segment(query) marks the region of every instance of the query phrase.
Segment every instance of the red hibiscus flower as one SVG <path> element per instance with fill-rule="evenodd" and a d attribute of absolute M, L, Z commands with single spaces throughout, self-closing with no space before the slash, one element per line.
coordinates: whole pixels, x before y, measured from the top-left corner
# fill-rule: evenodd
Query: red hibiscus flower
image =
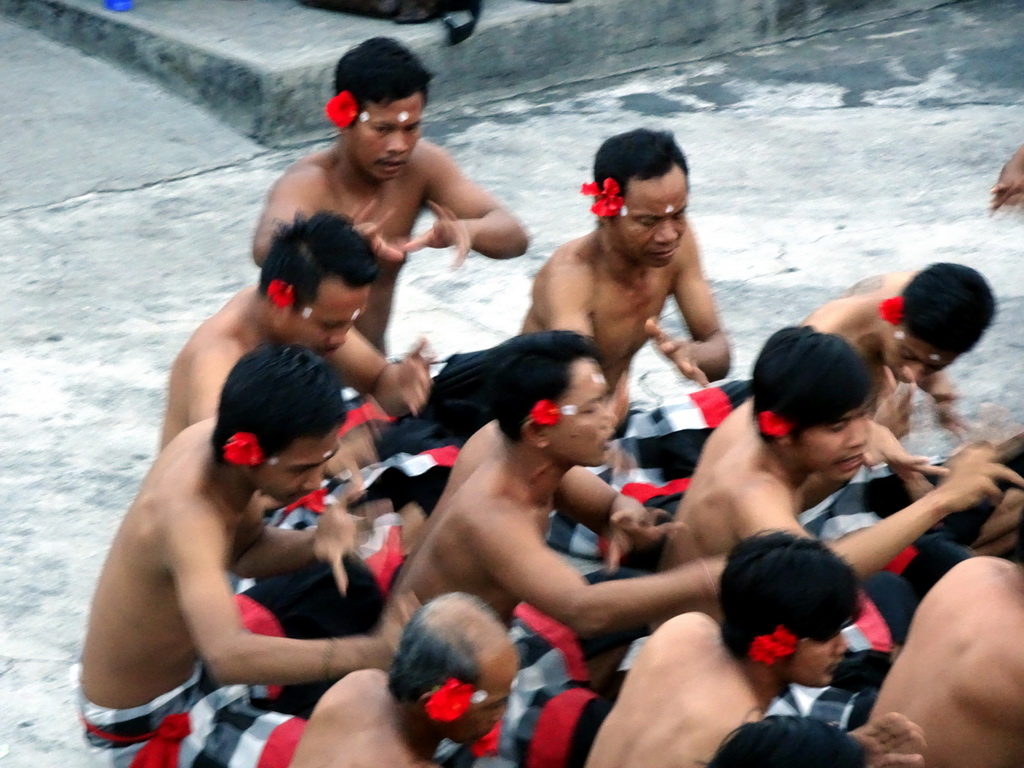
<path fill-rule="evenodd" d="M 789 434 L 795 426 L 794 422 L 771 411 L 763 411 L 758 413 L 757 419 L 759 428 L 762 434 L 773 437 L 780 437 Z"/>
<path fill-rule="evenodd" d="M 887 322 L 893 325 L 899 325 L 903 319 L 904 307 L 904 300 L 902 296 L 896 296 L 882 301 L 879 305 L 878 310 L 881 317 Z"/>
<path fill-rule="evenodd" d="M 581 194 L 596 197 L 596 201 L 591 208 L 591 212 L 601 217 L 609 217 L 618 215 L 624 205 L 624 201 L 620 193 L 620 188 L 617 182 L 611 178 L 606 178 L 602 187 L 598 186 L 596 182 L 584 183 L 581 188 Z"/>
<path fill-rule="evenodd" d="M 474 756 L 478 758 L 495 754 L 498 748 L 501 726 L 500 719 L 491 730 L 483 737 L 473 744 L 471 750 Z"/>
<path fill-rule="evenodd" d="M 325 112 L 328 118 L 340 129 L 348 127 L 357 117 L 359 110 L 357 102 L 353 95 L 347 90 L 338 94 L 327 102 L 325 106 Z"/>
<path fill-rule="evenodd" d="M 793 654 L 797 648 L 798 640 L 795 635 L 780 624 L 771 634 L 758 636 L 753 639 L 748 654 L 752 660 L 771 666 L 781 659 Z"/>
<path fill-rule="evenodd" d="M 425 704 L 425 711 L 429 718 L 438 722 L 451 722 L 459 718 L 469 709 L 474 691 L 474 686 L 460 681 L 454 678 L 449 678 L 442 686 L 432 693 Z"/>
<path fill-rule="evenodd" d="M 529 417 L 533 422 L 541 426 L 552 426 L 557 424 L 561 418 L 561 409 L 553 400 L 545 399 L 537 402 L 531 409 Z"/>
<path fill-rule="evenodd" d="M 237 432 L 229 438 L 223 449 L 224 460 L 232 464 L 244 466 L 256 466 L 264 462 L 264 456 L 256 435 L 246 432 Z"/>
<path fill-rule="evenodd" d="M 276 279 L 271 281 L 267 288 L 267 296 L 274 305 L 280 308 L 291 306 L 295 300 L 294 287 L 288 283 L 280 279 Z"/>

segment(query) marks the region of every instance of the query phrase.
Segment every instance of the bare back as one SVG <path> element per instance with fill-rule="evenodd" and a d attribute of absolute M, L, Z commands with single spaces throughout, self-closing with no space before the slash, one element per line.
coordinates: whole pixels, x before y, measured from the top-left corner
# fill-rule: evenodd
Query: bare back
<path fill-rule="evenodd" d="M 955 566 L 929 593 L 916 612 L 906 644 L 881 689 L 873 715 L 899 712 L 923 728 L 928 748 L 922 752 L 929 768 L 1019 768 L 1024 762 L 1024 666 L 1019 643 L 1024 634 L 1024 574 L 1019 566 L 997 558 L 977 557 Z"/>
<path fill-rule="evenodd" d="M 707 763 L 727 734 L 746 721 L 760 719 L 761 715 L 754 693 L 738 664 L 721 643 L 719 626 L 710 617 L 697 613 L 688 613 L 668 621 L 649 639 L 628 675 L 614 707 L 600 729 L 585 768 L 697 768 Z"/>

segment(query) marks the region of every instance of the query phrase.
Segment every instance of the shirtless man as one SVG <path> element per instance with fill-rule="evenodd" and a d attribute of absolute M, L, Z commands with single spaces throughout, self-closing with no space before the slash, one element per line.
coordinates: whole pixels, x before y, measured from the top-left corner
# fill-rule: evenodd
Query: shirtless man
<path fill-rule="evenodd" d="M 899 712 L 922 726 L 929 744 L 923 754 L 929 768 L 1019 768 L 1024 762 L 1024 664 L 1018 642 L 1024 631 L 1024 570 L 1021 565 L 997 558 L 975 557 L 956 566 L 933 587 L 915 613 L 906 644 L 885 680 L 875 706 L 875 713 Z"/>
<path fill-rule="evenodd" d="M 344 218 L 321 212 L 306 220 L 300 218 L 276 234 L 257 286 L 244 289 L 197 329 L 178 355 L 172 368 L 161 445 L 166 446 L 183 429 L 216 413 L 218 399 L 227 374 L 242 356 L 265 343 L 303 344 L 326 357 L 341 374 L 345 383 L 363 394 L 371 396 L 392 416 L 416 410 L 425 402 L 430 389 L 429 362 L 424 356 L 422 343 L 400 363 L 389 363 L 352 325 L 366 307 L 378 269 L 368 244 Z"/>
<path fill-rule="evenodd" d="M 270 729 L 289 718 L 251 708 L 243 684 L 284 684 L 336 679 L 355 669 L 388 667 L 405 608 L 392 607 L 393 623 L 384 622 L 377 635 L 316 640 L 297 640 L 250 634 L 242 624 L 228 575 L 260 578 L 296 570 L 319 560 L 331 564 L 341 585 L 345 581 L 342 557 L 353 548 L 354 524 L 342 505 L 328 505 L 318 527 L 298 532 L 265 527 L 260 511 L 249 504 L 256 490 L 287 503 L 320 487 L 324 465 L 337 449 L 345 408 L 338 395 L 340 380 L 327 363 L 305 347 L 263 347 L 238 361 L 225 381 L 216 417 L 183 430 L 157 458 L 120 527 L 98 581 L 83 650 L 81 674 L 82 712 L 91 743 L 108 749 L 112 763 L 123 768 L 142 750 L 174 749 L 189 732 L 189 719 L 181 717 L 202 699 L 202 710 L 191 714 L 191 734 L 181 745 L 182 767 L 201 756 L 215 765 L 256 766 L 258 749 L 250 762 L 220 752 L 237 741 L 223 736 L 220 727 L 239 728 L 239 721 L 268 724 L 253 731 L 265 740 Z"/>
<path fill-rule="evenodd" d="M 853 616 L 857 605 L 857 579 L 849 567 L 820 542 L 775 531 L 741 542 L 729 556 L 721 581 L 723 625 L 698 612 L 672 618 L 650 637 L 627 676 L 616 704 L 601 727 L 586 764 L 587 768 L 699 768 L 706 765 L 724 740 L 740 724 L 761 720 L 773 699 L 790 684 L 818 687 L 828 685 L 847 647 L 840 630 Z M 890 716 L 884 723 L 866 724 L 860 734 L 873 752 L 908 753 L 906 765 L 920 764 L 921 733 L 907 719 Z"/>
<path fill-rule="evenodd" d="M 961 355 L 973 348 L 991 323 L 995 312 L 995 300 L 985 277 L 970 267 L 948 263 L 936 263 L 919 272 L 902 272 L 868 278 L 856 284 L 841 298 L 824 305 L 807 317 L 803 323 L 826 333 L 835 333 L 847 339 L 864 360 L 872 377 L 873 392 L 876 398 L 890 388 L 887 384 L 892 380 L 919 385 L 933 397 L 940 425 L 958 434 L 966 432 L 966 425 L 955 411 L 957 393 L 943 370 Z"/>
<path fill-rule="evenodd" d="M 335 71 L 335 96 L 326 111 L 340 132 L 330 149 L 305 157 L 289 168 L 271 189 L 255 233 L 253 256 L 258 266 L 266 260 L 276 228 L 302 214 L 308 216 L 324 209 L 357 220 L 371 211 L 379 228 L 380 273 L 373 285 L 369 301 L 355 327 L 382 352 L 398 274 L 408 253 L 423 248 L 456 247 L 456 267 L 472 249 L 494 259 L 511 258 L 525 253 L 528 238 L 521 224 L 490 194 L 464 176 L 449 155 L 431 142 L 420 141 L 421 122 L 431 76 L 412 52 L 393 39 L 376 37 L 365 41 L 342 56 Z M 438 219 L 425 234 L 409 239 L 418 214 L 428 205 Z"/>
<path fill-rule="evenodd" d="M 391 768 L 419 768 L 437 765 L 432 760 L 442 739 L 476 745 L 473 750 L 482 754 L 492 745 L 480 741 L 500 722 L 518 667 L 518 659 L 505 627 L 492 610 L 476 598 L 454 592 L 437 598 L 416 612 L 403 631 L 390 671 L 368 670 L 352 673 L 333 686 L 318 703 L 300 741 L 290 768 L 361 768 L 365 766 L 387 766 Z"/>
<path fill-rule="evenodd" d="M 704 276 L 694 233 L 685 215 L 688 202 L 688 167 L 683 154 L 670 133 L 640 129 L 608 138 L 599 149 L 594 162 L 595 185 L 584 185 L 585 193 L 597 196 L 591 211 L 598 215 L 596 230 L 557 249 L 537 275 L 533 286 L 532 303 L 523 325 L 523 333 L 552 329 L 572 330 L 593 338 L 610 388 L 624 398 L 631 360 L 648 339 L 653 337 L 683 375 L 703 385 L 726 376 L 730 366 L 729 342 L 721 327 L 710 288 Z M 671 293 L 694 340 L 672 340 L 660 331 L 656 321 Z"/>
<path fill-rule="evenodd" d="M 616 527 L 642 534 L 650 532 L 648 514 L 636 501 L 622 496 L 585 470 L 574 474 L 569 487 L 559 485 L 574 468 L 602 464 L 614 427 L 606 383 L 595 357 L 596 351 L 586 339 L 572 332 L 550 332 L 520 339 L 495 372 L 492 382 L 496 421 L 477 433 L 460 453 L 445 493 L 424 529 L 423 538 L 402 569 L 394 593 L 413 592 L 421 602 L 451 590 L 476 594 L 508 622 L 518 604 L 524 601 L 584 637 L 640 626 L 697 607 L 712 611 L 717 602 L 712 573 L 722 566 L 701 562 L 658 574 L 591 585 L 543 540 L 552 508 L 566 509 L 579 519 L 589 519 L 600 535 Z"/>
<path fill-rule="evenodd" d="M 764 530 L 777 529 L 808 536 L 796 517 L 807 507 L 802 487 L 813 474 L 839 484 L 850 481 L 863 464 L 870 426 L 868 410 L 871 383 L 867 367 L 849 343 L 837 335 L 819 333 L 806 326 L 779 330 L 766 343 L 753 368 L 752 399 L 731 413 L 709 438 L 675 519 L 686 525 L 671 538 L 662 561 L 664 566 L 673 566 L 697 556 L 707 557 L 727 553 L 741 540 Z M 966 448 L 946 465 L 950 471 L 941 484 L 907 507 L 878 522 L 833 541 L 829 546 L 846 559 L 862 579 L 880 570 L 911 543 L 950 514 L 968 508 L 985 497 L 997 501 L 1002 495 L 995 481 L 1004 481 L 1024 488 L 1024 479 L 1002 464 L 994 463 L 994 450 L 982 445 Z"/>
<path fill-rule="evenodd" d="M 991 190 L 992 198 L 989 210 L 994 211 L 1005 205 L 1010 206 L 1024 207 L 1024 146 L 1022 146 L 1003 167 L 995 185 Z"/>

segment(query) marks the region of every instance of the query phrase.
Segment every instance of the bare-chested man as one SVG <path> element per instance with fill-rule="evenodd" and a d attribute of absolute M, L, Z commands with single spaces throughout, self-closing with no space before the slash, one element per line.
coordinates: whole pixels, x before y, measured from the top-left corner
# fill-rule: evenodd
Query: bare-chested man
<path fill-rule="evenodd" d="M 950 263 L 936 263 L 919 272 L 902 272 L 868 278 L 856 284 L 842 297 L 815 310 L 804 322 L 822 332 L 837 334 L 847 339 L 867 364 L 876 398 L 888 389 L 888 380 L 917 384 L 933 397 L 940 425 L 957 433 L 963 433 L 966 426 L 955 410 L 957 394 L 943 370 L 961 355 L 973 348 L 990 324 L 995 312 L 995 300 L 986 279 L 971 267 Z"/>
<path fill-rule="evenodd" d="M 275 230 L 283 223 L 290 223 L 297 214 L 311 215 L 324 209 L 357 220 L 370 215 L 379 226 L 380 275 L 375 280 L 367 306 L 356 327 L 382 352 L 397 279 L 407 253 L 423 248 L 456 247 L 458 265 L 471 249 L 491 258 L 511 258 L 525 253 L 528 238 L 521 224 L 490 194 L 464 176 L 449 155 L 434 144 L 420 140 L 421 122 L 431 75 L 413 53 L 392 38 L 369 39 L 343 55 L 335 71 L 335 97 L 328 105 L 327 114 L 339 129 L 339 137 L 329 149 L 306 157 L 290 167 L 271 189 L 255 233 L 253 256 L 259 266 L 267 257 Z M 429 231 L 410 240 L 417 215 L 428 205 L 438 218 Z"/>
<path fill-rule="evenodd" d="M 868 410 L 871 382 L 865 363 L 847 341 L 836 335 L 819 333 L 806 326 L 779 330 L 766 343 L 755 364 L 752 383 L 753 399 L 731 413 L 709 438 L 676 517 L 687 527 L 672 537 L 662 562 L 671 566 L 695 557 L 726 554 L 741 540 L 768 528 L 808 535 L 796 518 L 807 506 L 802 488 L 813 474 L 840 485 L 850 480 L 863 465 L 870 427 Z M 849 562 L 860 577 L 866 577 L 885 567 L 901 551 L 950 514 L 968 508 L 983 498 L 1000 499 L 999 480 L 1024 487 L 1024 478 L 994 460 L 994 450 L 976 445 L 966 449 L 948 464 L 949 473 L 938 487 L 881 521 L 833 541 L 830 545 Z"/>
<path fill-rule="evenodd" d="M 332 368 L 307 348 L 264 346 L 239 360 L 226 378 L 216 417 L 183 430 L 158 457 L 116 535 L 96 588 L 83 652 L 81 674 L 82 712 L 91 743 L 108 749 L 107 756 L 119 768 L 127 767 L 140 751 L 176 754 L 180 744 L 180 764 L 255 766 L 270 730 L 289 721 L 285 716 L 251 708 L 243 684 L 284 684 L 335 679 L 355 669 L 388 667 L 404 609 L 398 605 L 376 635 L 317 640 L 297 640 L 252 634 L 243 627 L 228 574 L 257 578 L 298 570 L 318 560 L 332 564 L 340 585 L 346 582 L 340 559 L 353 548 L 354 524 L 342 505 L 328 505 L 318 527 L 301 532 L 264 527 L 261 512 L 249 503 L 257 490 L 287 504 L 320 487 L 324 465 L 337 450 L 345 408 L 337 393 L 341 383 Z M 247 738 L 238 740 L 247 726 L 252 729 Z"/>
<path fill-rule="evenodd" d="M 1019 768 L 1024 762 L 1024 665 L 1019 644 L 1024 632 L 1024 570 L 1021 565 L 997 558 L 975 557 L 955 567 L 933 587 L 915 613 L 907 641 L 883 685 L 873 712 L 880 713 L 897 712 L 913 719 L 923 728 L 928 745 L 924 753 L 928 768 Z"/>
<path fill-rule="evenodd" d="M 474 745 L 474 752 L 484 754 L 495 746 L 480 740 L 491 733 L 502 716 L 519 663 L 505 626 L 493 611 L 477 598 L 453 592 L 433 600 L 415 613 L 404 629 L 390 671 L 366 670 L 348 675 L 328 691 L 313 712 L 290 768 L 361 768 L 372 765 L 393 768 L 419 768 L 436 765 L 432 760 L 442 739 Z"/>
<path fill-rule="evenodd" d="M 215 414 L 220 391 L 229 370 L 245 354 L 264 343 L 302 344 L 325 356 L 342 375 L 344 383 L 373 398 L 392 416 L 416 410 L 425 402 L 430 389 L 429 362 L 424 356 L 422 343 L 400 363 L 389 363 L 352 325 L 368 305 L 371 284 L 379 272 L 369 245 L 346 220 L 330 213 L 319 213 L 306 220 L 299 218 L 276 234 L 257 286 L 244 289 L 197 329 L 176 358 L 172 369 L 161 446 L 166 446 L 183 428 Z"/>
<path fill-rule="evenodd" d="M 688 203 L 688 167 L 683 154 L 670 133 L 640 129 L 608 138 L 599 149 L 594 164 L 595 189 L 584 186 L 597 197 L 591 210 L 599 217 L 595 231 L 558 248 L 535 278 L 531 303 L 522 332 L 556 329 L 572 330 L 594 338 L 610 388 L 626 387 L 631 360 L 649 338 L 654 338 L 683 375 L 702 384 L 726 377 L 730 366 L 729 342 L 721 327 L 710 288 L 703 274 L 695 236 L 685 214 Z M 672 340 L 661 332 L 656 322 L 669 295 L 674 296 L 693 341 Z"/>
<path fill-rule="evenodd" d="M 622 496 L 585 470 L 573 475 L 567 487 L 560 484 L 577 467 L 602 464 L 614 429 L 607 387 L 590 341 L 572 332 L 551 332 L 518 338 L 492 378 L 496 421 L 477 433 L 461 452 L 444 495 L 424 529 L 423 539 L 404 565 L 395 588 L 397 595 L 410 590 L 422 601 L 453 590 L 478 595 L 508 621 L 519 602 L 526 602 L 584 637 L 645 624 L 690 609 L 712 610 L 717 603 L 712 572 L 704 561 L 658 574 L 591 585 L 543 541 L 550 513 L 556 506 L 592 523 L 600 534 L 610 533 L 613 526 L 643 533 L 646 511 L 636 501 Z"/>
<path fill-rule="evenodd" d="M 853 617 L 857 604 L 857 581 L 850 567 L 819 542 L 781 532 L 758 535 L 739 544 L 730 555 L 721 580 L 722 626 L 701 613 L 689 613 L 670 620 L 650 637 L 628 674 L 618 700 L 600 729 L 586 764 L 587 768 L 699 768 L 706 765 L 726 737 L 741 724 L 762 719 L 772 700 L 791 683 L 808 686 L 827 686 L 847 647 L 840 628 Z M 865 725 L 859 735 L 872 752 L 907 753 L 905 765 L 919 764 L 920 731 L 904 718 L 890 716 L 883 722 Z"/>
<path fill-rule="evenodd" d="M 991 190 L 992 198 L 989 210 L 994 211 L 1004 206 L 1024 207 L 1024 146 L 1022 146 L 1008 161 L 1003 167 L 995 185 Z"/>

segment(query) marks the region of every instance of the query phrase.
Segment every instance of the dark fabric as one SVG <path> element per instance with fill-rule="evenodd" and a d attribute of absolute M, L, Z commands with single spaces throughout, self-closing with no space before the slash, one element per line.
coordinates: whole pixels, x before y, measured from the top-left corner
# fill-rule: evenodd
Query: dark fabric
<path fill-rule="evenodd" d="M 611 711 L 613 703 L 603 698 L 594 698 L 586 704 L 575 726 L 566 763 L 566 768 L 584 768 L 600 727 Z"/>
<path fill-rule="evenodd" d="M 893 642 L 901 645 L 905 643 L 911 620 L 920 600 L 908 580 L 897 574 L 883 571 L 871 576 L 862 583 L 864 589 L 881 614 L 889 629 Z"/>

